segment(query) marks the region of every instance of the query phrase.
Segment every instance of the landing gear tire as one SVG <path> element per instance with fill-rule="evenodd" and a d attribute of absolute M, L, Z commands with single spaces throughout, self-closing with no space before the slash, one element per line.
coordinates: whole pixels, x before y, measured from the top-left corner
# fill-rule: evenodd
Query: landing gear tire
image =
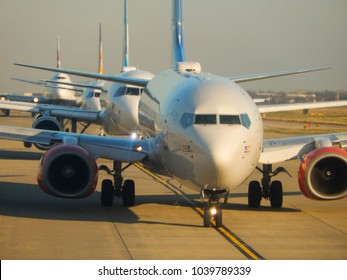
<path fill-rule="evenodd" d="M 262 193 L 260 183 L 257 181 L 252 181 L 249 183 L 248 196 L 248 203 L 249 207 L 253 208 L 257 208 L 260 207 L 260 203 L 262 198 Z"/>
<path fill-rule="evenodd" d="M 222 210 L 223 209 L 219 208 L 215 216 L 215 220 L 216 226 L 217 228 L 222 226 Z"/>
<path fill-rule="evenodd" d="M 101 196 L 101 202 L 102 206 L 107 207 L 108 207 L 112 206 L 113 202 L 114 194 L 114 189 L 112 181 L 108 179 L 106 179 L 102 181 Z"/>
<path fill-rule="evenodd" d="M 274 181 L 271 183 L 270 190 L 270 203 L 272 208 L 281 208 L 282 206 L 283 200 L 283 196 L 282 183 L 279 181 Z"/>
<path fill-rule="evenodd" d="M 122 192 L 123 205 L 126 207 L 130 207 L 135 205 L 135 184 L 133 180 L 125 180 L 124 183 L 123 187 Z"/>
<path fill-rule="evenodd" d="M 6 109 L 3 110 L 4 114 L 5 117 L 9 117 L 10 113 L 10 110 Z"/>
<path fill-rule="evenodd" d="M 210 227 L 211 225 L 210 221 L 211 217 L 210 210 L 209 208 L 205 208 L 204 211 L 204 221 L 203 221 L 204 223 L 204 227 Z"/>

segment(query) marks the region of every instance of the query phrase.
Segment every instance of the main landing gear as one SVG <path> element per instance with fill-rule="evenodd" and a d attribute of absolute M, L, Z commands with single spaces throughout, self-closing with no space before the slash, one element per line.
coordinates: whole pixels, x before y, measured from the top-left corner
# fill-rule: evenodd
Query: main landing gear
<path fill-rule="evenodd" d="M 112 206 L 114 197 L 121 197 L 123 201 L 123 205 L 126 207 L 130 207 L 135 205 L 135 182 L 132 180 L 126 180 L 123 182 L 122 172 L 133 164 L 131 163 L 122 168 L 122 163 L 120 162 L 114 161 L 113 166 L 113 170 L 110 170 L 107 166 L 103 165 L 99 167 L 99 170 L 105 170 L 108 174 L 113 176 L 113 181 L 109 179 L 102 180 L 101 198 L 101 202 L 102 206 L 107 207 Z"/>
<path fill-rule="evenodd" d="M 272 172 L 272 164 L 264 164 L 263 169 L 257 168 L 263 175 L 261 182 L 257 181 L 252 181 L 249 183 L 248 196 L 248 203 L 249 207 L 254 208 L 260 207 L 260 205 L 262 198 L 269 200 L 272 208 L 281 208 L 283 201 L 283 196 L 282 183 L 276 180 L 271 182 L 271 178 L 283 172 L 287 174 L 291 177 L 291 176 L 285 168 L 279 167 Z"/>
<path fill-rule="evenodd" d="M 208 206 L 204 208 L 204 212 L 203 223 L 204 227 L 210 227 L 211 225 L 211 219 L 215 221 L 215 227 L 221 227 L 222 225 L 222 210 L 221 206 L 220 199 L 222 195 L 225 195 L 224 200 L 224 204 L 227 203 L 229 195 L 229 190 L 216 191 L 210 190 L 205 190 L 202 190 L 201 195 L 202 199 L 203 199 L 207 198 L 209 206 Z"/>

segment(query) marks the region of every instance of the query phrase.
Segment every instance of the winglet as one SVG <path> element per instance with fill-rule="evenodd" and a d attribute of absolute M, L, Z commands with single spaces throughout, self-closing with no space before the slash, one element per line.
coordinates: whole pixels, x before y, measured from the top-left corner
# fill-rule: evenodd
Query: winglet
<path fill-rule="evenodd" d="M 172 49 L 172 68 L 176 67 L 177 62 L 184 62 L 185 60 L 184 38 L 183 37 L 183 28 L 182 5 L 182 1 L 180 0 L 173 0 L 173 36 Z"/>
<path fill-rule="evenodd" d="M 103 58 L 102 41 L 102 36 L 101 23 L 99 23 L 99 65 L 98 72 L 99 74 L 103 74 Z"/>
<path fill-rule="evenodd" d="M 61 68 L 61 62 L 60 47 L 60 38 L 58 35 L 57 40 L 57 67 L 55 68 Z"/>

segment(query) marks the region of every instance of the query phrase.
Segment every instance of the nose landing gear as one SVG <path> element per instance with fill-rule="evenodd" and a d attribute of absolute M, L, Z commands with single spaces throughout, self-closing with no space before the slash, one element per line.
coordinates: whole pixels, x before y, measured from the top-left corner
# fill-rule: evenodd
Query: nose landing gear
<path fill-rule="evenodd" d="M 229 190 L 216 191 L 203 189 L 205 190 L 202 190 L 201 195 L 202 199 L 208 198 L 208 206 L 204 208 L 204 210 L 203 223 L 204 227 L 210 227 L 211 225 L 211 219 L 215 221 L 214 222 L 215 227 L 221 227 L 222 225 L 222 209 L 220 201 L 221 196 L 225 194 L 224 200 L 224 204 L 227 203 L 229 195 Z"/>

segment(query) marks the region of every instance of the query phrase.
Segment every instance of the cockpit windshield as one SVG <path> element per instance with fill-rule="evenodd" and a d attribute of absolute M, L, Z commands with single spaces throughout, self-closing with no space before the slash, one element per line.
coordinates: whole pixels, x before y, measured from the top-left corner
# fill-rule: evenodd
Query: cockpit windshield
<path fill-rule="evenodd" d="M 195 114 L 194 124 L 200 125 L 204 125 L 217 124 L 217 116 L 212 114 L 197 114 L 196 116 Z"/>
<path fill-rule="evenodd" d="M 114 97 L 123 96 L 121 95 L 126 95 L 137 96 L 142 94 L 142 90 L 141 88 L 129 87 L 124 86 L 119 88 L 118 88 L 116 92 L 114 93 Z"/>
<path fill-rule="evenodd" d="M 220 115 L 220 124 L 225 124 L 230 125 L 241 124 L 240 117 L 239 115 Z"/>
<path fill-rule="evenodd" d="M 249 129 L 251 125 L 251 121 L 249 117 L 246 113 L 238 115 L 227 115 L 205 114 L 195 114 L 195 115 L 188 113 L 184 113 L 181 118 L 180 123 L 184 128 L 186 128 L 192 125 L 241 125 L 246 128 Z"/>

